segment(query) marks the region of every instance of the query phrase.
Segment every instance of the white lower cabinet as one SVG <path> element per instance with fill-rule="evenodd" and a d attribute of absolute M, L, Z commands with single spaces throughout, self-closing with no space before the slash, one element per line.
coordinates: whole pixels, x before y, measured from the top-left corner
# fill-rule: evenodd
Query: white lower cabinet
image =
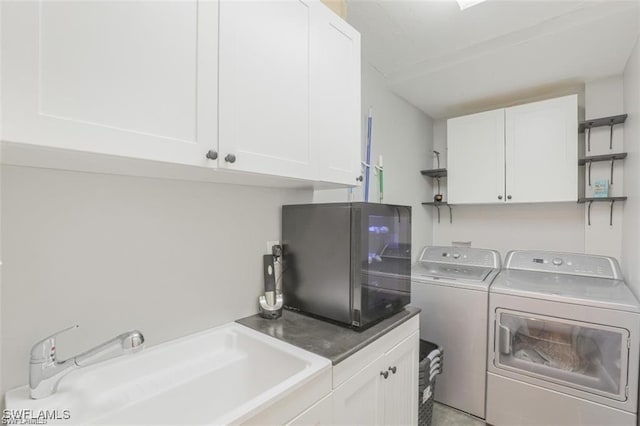
<path fill-rule="evenodd" d="M 408 425 L 417 424 L 419 336 L 419 318 L 416 316 L 334 367 L 333 416 L 333 423 L 345 425 L 395 425 L 399 424 Z"/>
<path fill-rule="evenodd" d="M 333 391 L 333 411 L 335 424 L 398 425 L 404 425 L 417 424 L 418 361 L 419 339 L 418 333 L 416 332 L 396 346 L 389 350 Z"/>
<path fill-rule="evenodd" d="M 386 367 L 391 373 L 384 382 L 384 425 L 402 425 L 417 424 L 418 378 L 419 338 L 418 332 L 414 334 L 395 347 L 385 355 Z"/>
<path fill-rule="evenodd" d="M 382 355 L 377 359 L 333 391 L 333 411 L 335 424 L 353 425 L 357 424 L 368 425 L 377 425 L 384 424 L 385 380 L 381 374 L 386 368 L 386 356 Z"/>
<path fill-rule="evenodd" d="M 332 367 L 330 375 L 318 377 L 309 388 L 316 392 L 314 396 L 304 392 L 295 392 L 257 416 L 249 420 L 246 424 L 262 424 L 285 423 L 278 420 L 287 414 L 290 419 L 286 425 L 416 425 L 418 418 L 418 369 L 419 347 L 419 316 L 415 316 Z M 327 393 L 331 381 L 332 391 Z"/>
<path fill-rule="evenodd" d="M 333 423 L 332 408 L 332 395 L 329 394 L 309 408 L 301 414 L 286 424 L 292 426 L 315 425 L 329 425 Z"/>

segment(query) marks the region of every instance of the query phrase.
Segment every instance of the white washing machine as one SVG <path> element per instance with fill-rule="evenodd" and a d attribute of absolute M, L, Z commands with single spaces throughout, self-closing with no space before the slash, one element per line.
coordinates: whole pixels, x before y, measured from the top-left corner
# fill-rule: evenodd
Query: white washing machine
<path fill-rule="evenodd" d="M 431 247 L 423 249 L 419 261 L 412 267 L 411 304 L 422 309 L 420 317 L 420 337 L 443 347 L 443 371 L 436 380 L 434 400 L 485 419 L 485 399 L 487 332 L 488 288 L 500 269 L 500 256 L 498 252 L 484 249 L 451 247 Z"/>
<path fill-rule="evenodd" d="M 490 288 L 490 322 L 487 382 L 487 422 L 494 425 L 636 425 L 640 336 L 640 304 L 623 280 L 616 259 L 601 256 L 533 251 L 512 251 L 506 256 L 504 268 Z"/>

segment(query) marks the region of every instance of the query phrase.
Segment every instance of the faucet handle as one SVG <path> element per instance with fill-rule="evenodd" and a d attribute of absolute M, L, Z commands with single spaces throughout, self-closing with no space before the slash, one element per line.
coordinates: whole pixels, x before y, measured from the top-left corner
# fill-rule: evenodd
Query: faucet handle
<path fill-rule="evenodd" d="M 34 344 L 31 350 L 31 363 L 41 363 L 49 361 L 56 361 L 56 347 L 55 349 L 56 336 L 60 334 L 74 329 L 80 327 L 77 325 L 73 325 L 73 326 L 60 330 L 41 340 Z"/>

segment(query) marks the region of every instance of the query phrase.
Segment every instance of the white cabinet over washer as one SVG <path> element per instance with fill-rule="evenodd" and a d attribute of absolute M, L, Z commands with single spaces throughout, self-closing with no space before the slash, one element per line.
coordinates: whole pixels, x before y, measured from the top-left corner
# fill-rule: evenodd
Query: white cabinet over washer
<path fill-rule="evenodd" d="M 447 121 L 448 167 L 448 203 L 455 204 L 533 203 L 538 202 L 563 202 L 578 201 L 578 117 L 577 94 L 558 98 L 454 118 Z"/>

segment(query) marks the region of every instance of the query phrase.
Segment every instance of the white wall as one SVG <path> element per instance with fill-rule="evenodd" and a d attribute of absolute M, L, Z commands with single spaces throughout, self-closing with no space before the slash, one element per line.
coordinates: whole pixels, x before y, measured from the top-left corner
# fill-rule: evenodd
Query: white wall
<path fill-rule="evenodd" d="M 640 159 L 640 38 L 639 38 L 624 70 L 624 110 L 629 115 L 624 125 L 625 150 L 630 154 L 625 161 L 624 176 L 625 191 L 628 198 L 624 207 L 624 216 L 625 230 L 622 243 L 623 271 L 627 281 L 636 295 L 640 298 Z"/>
<path fill-rule="evenodd" d="M 73 324 L 79 324 L 80 328 L 59 339 L 58 349 L 63 358 L 86 349 L 128 329 L 139 328 L 151 345 L 234 320 L 257 312 L 257 298 L 262 288 L 262 256 L 268 240 L 280 240 L 280 205 L 287 203 L 311 202 L 311 190 L 287 190 L 95 174 L 10 166 L 2 166 L 3 286 L 2 290 L 3 390 L 27 383 L 29 348 L 34 342 L 50 333 Z"/>
<path fill-rule="evenodd" d="M 371 162 L 377 164 L 379 155 L 383 155 L 384 175 L 384 203 L 407 205 L 412 206 L 412 242 L 414 259 L 422 247 L 431 243 L 431 207 L 425 207 L 420 204 L 432 198 L 431 191 L 432 182 L 420 174 L 420 170 L 427 168 L 431 162 L 432 138 L 433 132 L 431 118 L 390 91 L 381 75 L 372 67 L 363 61 L 362 70 L 362 158 L 365 159 L 367 130 L 366 123 L 369 106 L 373 111 L 372 142 Z M 322 190 L 314 192 L 314 202 L 349 201 L 349 190 Z M 370 194 L 369 201 L 378 203 L 379 191 L 377 177 L 371 172 Z M 362 186 L 353 190 L 353 201 L 363 201 L 364 182 Z"/>
<path fill-rule="evenodd" d="M 470 242 L 472 247 L 488 248 L 498 250 L 504 258 L 507 251 L 514 249 L 533 249 L 578 252 L 584 252 L 584 208 L 575 203 L 549 203 L 548 204 L 461 206 L 453 205 L 453 224 L 449 223 L 448 211 L 443 211 L 441 222 L 433 221 L 433 244 L 438 245 L 450 245 L 454 242 Z M 434 149 L 442 152 L 441 165 L 446 166 L 446 119 L 441 119 L 434 122 Z"/>
<path fill-rule="evenodd" d="M 1 202 L 2 186 L 2 178 L 0 172 L 0 393 L 2 393 L 3 385 L 2 351 L 3 347 L 2 320 L 2 302 L 3 298 L 2 291 L 2 230 L 1 224 L 2 206 Z M 0 140 L 2 140 L 3 117 L 2 112 L 2 102 L 0 102 Z M 2 44 L 2 7 L 0 7 L 0 47 Z M 0 71 L 2 68 L 2 56 L 0 53 Z M 0 99 L 2 99 L 2 85 L 0 85 Z M 0 408 L 4 409 L 4 402 L 0 403 Z M 0 149 L 0 165 L 2 162 L 2 155 Z"/>

